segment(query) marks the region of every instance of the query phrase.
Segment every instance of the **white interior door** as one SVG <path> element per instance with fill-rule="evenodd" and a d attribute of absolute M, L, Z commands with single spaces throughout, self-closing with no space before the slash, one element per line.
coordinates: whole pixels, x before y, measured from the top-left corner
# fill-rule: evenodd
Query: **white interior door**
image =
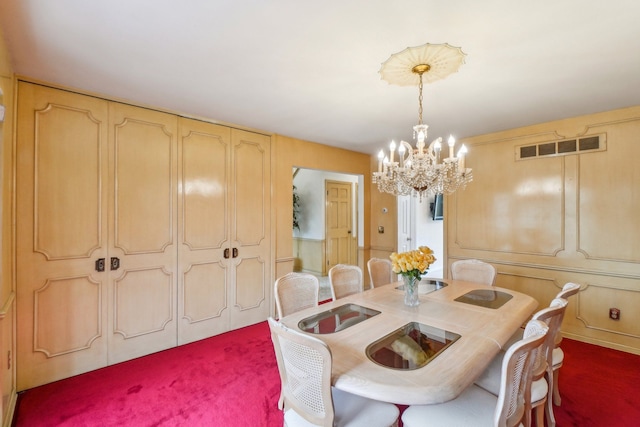
<path fill-rule="evenodd" d="M 403 252 L 415 249 L 416 247 L 415 201 L 415 198 L 410 196 L 400 196 L 397 198 L 398 208 L 398 243 L 397 248 L 398 252 Z"/>

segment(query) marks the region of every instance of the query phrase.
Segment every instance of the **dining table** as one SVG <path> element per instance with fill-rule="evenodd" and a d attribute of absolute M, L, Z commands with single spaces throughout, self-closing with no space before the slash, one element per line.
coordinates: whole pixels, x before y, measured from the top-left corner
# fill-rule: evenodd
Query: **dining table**
<path fill-rule="evenodd" d="M 441 403 L 454 399 L 478 377 L 519 328 L 523 326 L 539 304 L 533 297 L 509 289 L 456 280 L 427 278 L 419 283 L 419 306 L 405 306 L 402 281 L 370 289 L 293 313 L 280 319 L 285 326 L 313 336 L 325 342 L 332 355 L 332 384 L 335 388 L 368 398 L 402 405 L 431 404 Z"/>

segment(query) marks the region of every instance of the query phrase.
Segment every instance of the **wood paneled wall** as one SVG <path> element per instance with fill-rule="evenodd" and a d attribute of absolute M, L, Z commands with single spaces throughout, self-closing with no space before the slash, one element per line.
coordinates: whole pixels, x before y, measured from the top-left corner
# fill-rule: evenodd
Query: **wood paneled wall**
<path fill-rule="evenodd" d="M 378 191 L 377 186 L 372 184 L 371 189 L 371 222 L 364 226 L 369 227 L 371 234 L 371 247 L 370 258 L 388 258 L 391 253 L 397 250 L 397 242 L 398 238 L 397 227 L 398 222 L 397 205 L 397 198 L 389 194 Z M 371 170 L 369 176 L 365 177 L 365 181 L 371 181 L 372 172 L 377 170 L 377 164 L 378 160 L 376 156 L 371 156 L 370 166 Z M 382 232 L 379 228 L 382 227 Z"/>
<path fill-rule="evenodd" d="M 635 164 L 640 158 L 640 106 L 557 121 L 465 139 L 464 143 L 469 147 L 468 165 L 473 168 L 474 180 L 467 188 L 447 198 L 445 214 L 447 265 L 458 259 L 477 258 L 493 263 L 498 269 L 496 285 L 525 292 L 537 298 L 541 308 L 547 305 L 566 282 L 576 282 L 582 286 L 580 293 L 571 299 L 562 330 L 565 335 L 579 340 L 640 354 L 640 264 L 640 222 L 637 218 L 640 211 L 640 169 Z M 521 147 L 581 139 L 598 135 L 601 148 L 520 159 Z M 609 308 L 621 309 L 620 320 L 609 319 Z"/>
<path fill-rule="evenodd" d="M 13 274 L 12 241 L 13 237 L 12 224 L 13 224 L 12 209 L 13 192 L 12 187 L 13 134 L 14 108 L 14 76 L 7 49 L 0 31 L 0 105 L 5 106 L 5 115 L 4 122 L 0 123 L 0 256 L 0 389 L 2 393 L 2 404 L 0 408 L 0 421 L 4 427 L 11 425 L 17 394 L 15 379 L 15 321 L 16 317 L 15 308 L 15 290 Z"/>
<path fill-rule="evenodd" d="M 359 262 L 360 266 L 366 274 L 366 262 L 369 258 L 370 244 L 370 198 L 371 194 L 370 165 L 371 157 L 367 154 L 350 151 L 280 135 L 275 135 L 272 139 L 272 154 L 274 175 L 273 186 L 275 229 L 276 227 L 276 255 L 275 278 L 279 277 L 294 270 L 293 235 L 291 226 L 292 210 L 292 203 L 293 167 L 299 167 L 353 174 L 364 175 L 364 242 Z"/>

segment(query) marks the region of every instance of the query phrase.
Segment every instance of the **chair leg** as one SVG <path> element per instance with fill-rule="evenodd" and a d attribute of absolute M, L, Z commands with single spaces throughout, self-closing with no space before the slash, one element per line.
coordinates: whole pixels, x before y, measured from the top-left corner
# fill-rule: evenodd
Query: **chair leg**
<path fill-rule="evenodd" d="M 559 368 L 553 370 L 553 402 L 556 406 L 560 406 L 561 404 L 561 399 L 559 391 L 558 381 L 559 375 Z"/>
<path fill-rule="evenodd" d="M 547 425 L 547 427 L 555 427 L 556 422 L 553 410 L 553 400 L 554 388 L 556 383 L 554 380 L 554 374 L 551 370 L 547 369 L 545 376 L 547 379 L 548 387 L 548 391 L 547 398 L 545 404 L 545 410 Z"/>
<path fill-rule="evenodd" d="M 535 407 L 535 419 L 536 427 L 544 427 L 544 421 L 545 403 L 547 402 L 544 402 Z"/>

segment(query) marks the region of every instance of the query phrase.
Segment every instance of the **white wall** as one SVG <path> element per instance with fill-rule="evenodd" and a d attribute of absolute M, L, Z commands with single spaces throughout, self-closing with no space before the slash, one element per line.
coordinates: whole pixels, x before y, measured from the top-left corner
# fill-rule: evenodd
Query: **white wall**
<path fill-rule="evenodd" d="M 432 249 L 437 260 L 429 269 L 427 277 L 431 277 L 444 278 L 443 268 L 444 254 L 444 237 L 443 233 L 444 227 L 444 220 L 432 220 L 432 215 L 430 211 L 430 205 L 433 201 L 433 197 L 424 199 L 422 202 L 415 202 L 415 212 L 414 210 L 416 229 L 416 248 L 419 246 L 427 246 Z"/>
<path fill-rule="evenodd" d="M 353 229 L 357 235 L 359 247 L 363 245 L 363 220 L 364 210 L 363 177 L 361 176 L 309 169 L 300 169 L 294 179 L 293 183 L 299 196 L 300 204 L 299 220 L 300 230 L 294 230 L 294 237 L 318 240 L 323 240 L 325 236 L 325 180 L 349 182 L 353 183 L 354 210 L 357 206 L 357 215 L 353 216 L 354 225 Z"/>

